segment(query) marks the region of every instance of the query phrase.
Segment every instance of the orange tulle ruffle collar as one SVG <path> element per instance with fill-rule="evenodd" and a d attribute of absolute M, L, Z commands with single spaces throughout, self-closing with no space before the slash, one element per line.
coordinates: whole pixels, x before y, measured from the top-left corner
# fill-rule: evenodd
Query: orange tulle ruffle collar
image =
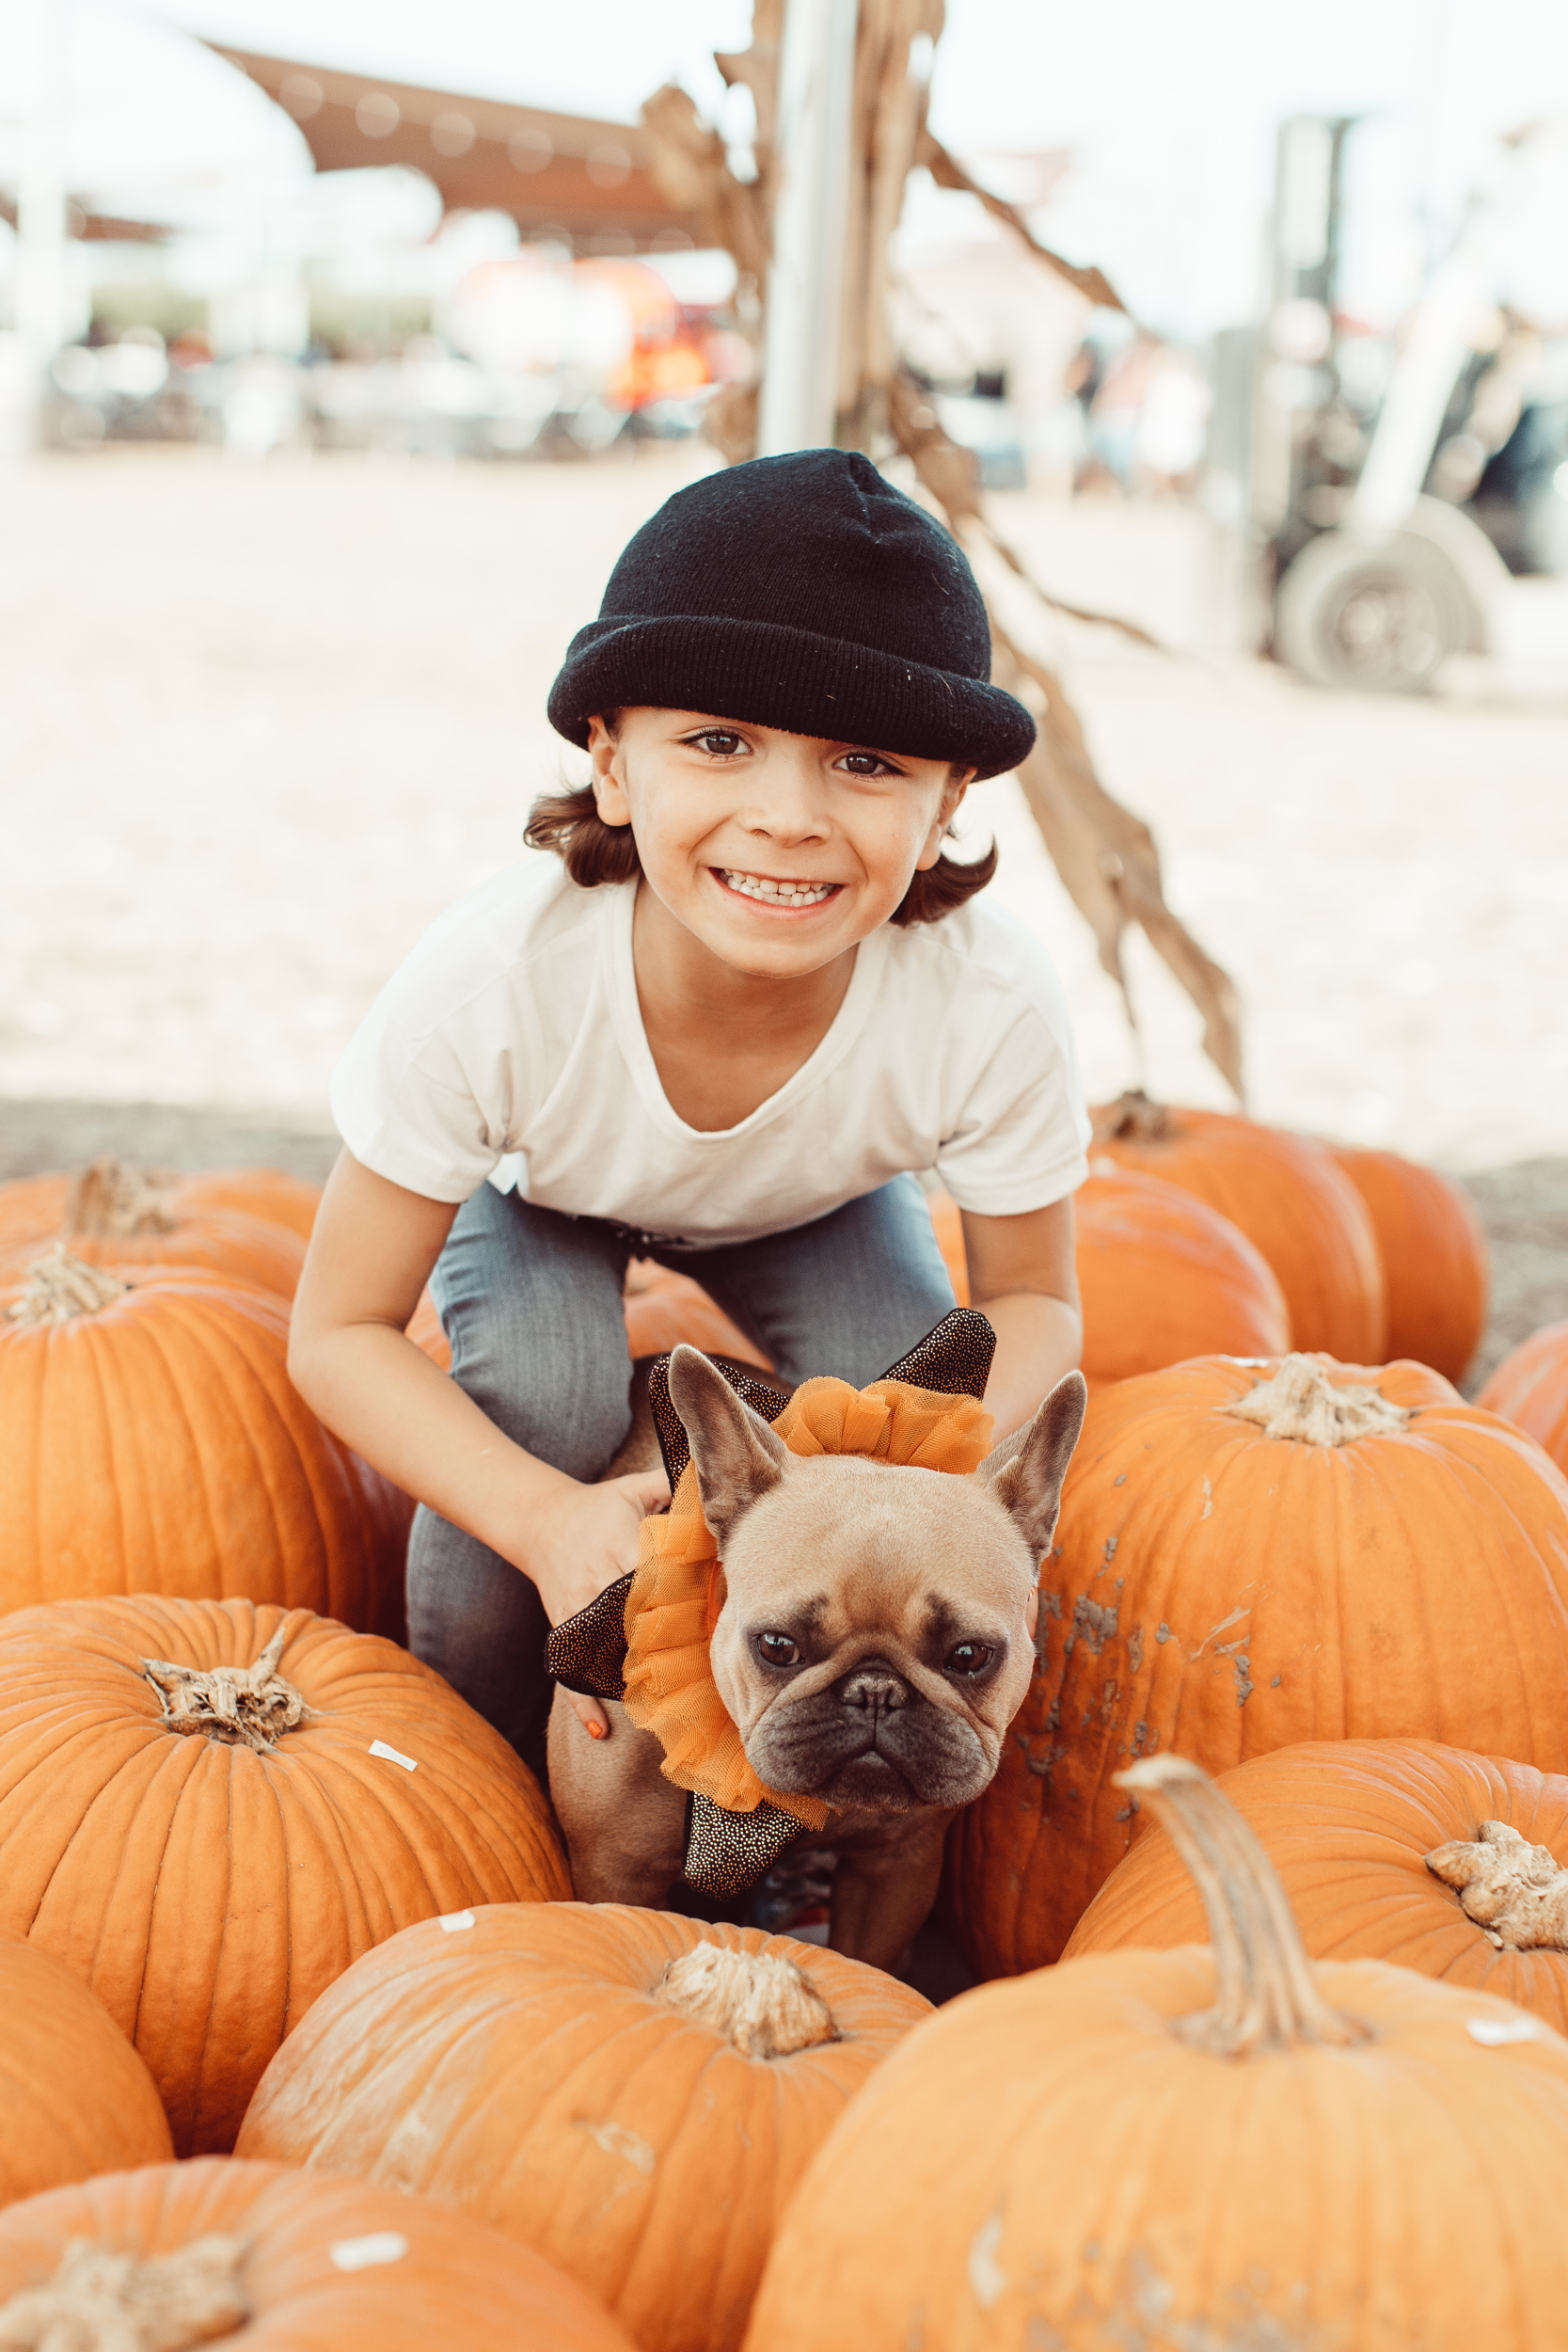
<path fill-rule="evenodd" d="M 665 1751 L 662 1772 L 673 1784 L 706 1797 L 728 1813 L 750 1813 L 766 1801 L 813 1830 L 825 1826 L 829 1807 L 813 1798 L 773 1790 L 762 1782 L 747 1759 L 737 1727 L 725 1708 L 711 1672 L 710 1642 L 726 1593 L 716 1544 L 703 1518 L 694 1467 L 689 1463 L 675 1486 L 670 1512 L 642 1521 L 639 1563 L 624 1610 L 626 1642 L 625 1705 L 634 1724 L 657 1735 Z M 848 1454 L 961 1475 L 973 1473 L 990 1449 L 994 1419 L 974 1397 L 929 1391 L 896 1380 L 881 1380 L 860 1391 L 832 1377 L 804 1382 L 771 1425 L 797 1455 Z"/>

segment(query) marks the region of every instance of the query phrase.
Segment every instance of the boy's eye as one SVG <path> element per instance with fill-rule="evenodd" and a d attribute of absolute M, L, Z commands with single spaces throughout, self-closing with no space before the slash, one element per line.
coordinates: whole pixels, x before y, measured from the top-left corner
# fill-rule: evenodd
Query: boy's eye
<path fill-rule="evenodd" d="M 736 732 L 713 728 L 687 740 L 713 756 L 725 757 L 733 755 L 746 748 L 744 739 Z"/>
<path fill-rule="evenodd" d="M 855 751 L 843 755 L 840 764 L 850 773 L 861 776 L 894 775 L 901 772 L 879 755 L 863 751 Z"/>

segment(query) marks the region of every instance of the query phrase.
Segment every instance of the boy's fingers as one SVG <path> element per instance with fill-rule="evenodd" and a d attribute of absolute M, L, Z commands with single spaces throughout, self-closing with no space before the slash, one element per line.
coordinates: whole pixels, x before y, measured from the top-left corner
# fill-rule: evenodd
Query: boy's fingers
<path fill-rule="evenodd" d="M 628 1482 L 641 1513 L 645 1516 L 671 1499 L 671 1490 L 668 1479 L 662 1470 L 637 1474 Z"/>
<path fill-rule="evenodd" d="M 591 1738 L 603 1740 L 610 1736 L 610 1721 L 599 1702 L 592 1696 L 569 1691 L 567 1695 L 571 1708 Z"/>

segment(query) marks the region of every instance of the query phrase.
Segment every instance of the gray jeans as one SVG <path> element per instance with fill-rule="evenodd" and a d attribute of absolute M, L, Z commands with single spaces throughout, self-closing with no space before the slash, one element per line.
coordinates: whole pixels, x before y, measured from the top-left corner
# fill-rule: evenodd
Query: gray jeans
<path fill-rule="evenodd" d="M 630 1428 L 629 1372 L 621 1296 L 633 1237 L 616 1226 L 546 1210 L 484 1184 L 459 1212 L 432 1278 L 432 1289 L 452 1352 L 452 1375 L 507 1437 L 574 1478 L 590 1483 L 602 1474 Z M 916 1343 L 956 1303 L 917 1180 L 906 1175 L 817 1220 L 751 1243 L 709 1250 L 645 1251 L 700 1281 L 791 1383 L 827 1373 L 864 1387 Z M 551 1687 L 543 1663 L 547 1623 L 533 1582 L 499 1554 L 421 1505 L 413 1524 L 407 1565 L 408 1643 L 416 1655 L 434 1667 L 542 1773 Z"/>

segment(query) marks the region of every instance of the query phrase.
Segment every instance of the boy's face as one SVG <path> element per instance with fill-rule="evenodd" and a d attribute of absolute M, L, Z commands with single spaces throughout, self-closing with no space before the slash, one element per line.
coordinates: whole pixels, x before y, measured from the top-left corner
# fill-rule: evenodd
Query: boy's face
<path fill-rule="evenodd" d="M 784 977 L 817 970 L 870 934 L 896 910 L 916 869 L 936 865 L 945 826 L 963 797 L 969 777 L 943 760 L 916 758 L 695 712 L 641 707 L 624 710 L 613 737 L 598 717 L 590 723 L 596 804 L 605 823 L 631 825 L 647 885 L 666 910 L 724 963 L 742 972 Z"/>

